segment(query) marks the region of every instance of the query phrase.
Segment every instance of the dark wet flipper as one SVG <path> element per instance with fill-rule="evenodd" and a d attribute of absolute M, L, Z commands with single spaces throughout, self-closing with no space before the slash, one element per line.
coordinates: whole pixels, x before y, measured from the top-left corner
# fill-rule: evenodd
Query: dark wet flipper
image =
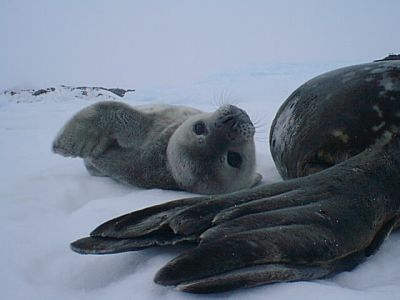
<path fill-rule="evenodd" d="M 98 237 L 88 237 L 77 240 L 70 245 L 71 249 L 76 252 L 82 254 L 109 254 L 140 250 L 151 247 L 158 246 L 168 246 L 186 242 L 195 242 L 198 240 L 198 236 L 178 236 L 171 233 L 163 232 L 158 232 L 155 234 L 151 234 L 146 236 L 129 239 L 121 239 Z"/>
<path fill-rule="evenodd" d="M 178 234 L 186 235 L 203 231 L 213 226 L 213 220 L 220 212 L 231 207 L 234 207 L 261 198 L 261 194 L 263 197 L 279 195 L 299 186 L 300 179 L 294 180 L 276 183 L 268 186 L 262 186 L 229 194 L 219 195 L 212 197 L 209 200 L 200 202 L 180 212 L 170 219 L 168 224 L 173 231 Z"/>
<path fill-rule="evenodd" d="M 306 193 L 301 189 L 296 189 L 287 192 L 269 197 L 258 199 L 244 203 L 239 205 L 235 205 L 223 210 L 216 215 L 213 220 L 213 224 L 220 224 L 239 217 L 252 214 L 271 211 L 276 210 L 293 207 L 302 206 L 315 202 L 322 200 L 328 196 L 328 192 L 326 195 L 319 193 L 314 194 L 310 192 Z"/>
<path fill-rule="evenodd" d="M 336 243 L 341 243 L 336 238 L 335 233 L 323 226 L 309 225 L 291 225 L 244 232 L 208 243 L 203 244 L 179 256 L 171 261 L 158 272 L 155 278 L 155 282 L 165 285 L 177 285 L 182 283 L 206 278 L 252 266 L 267 264 L 319 265 L 322 261 L 329 261 L 341 256 L 348 250 L 344 247 L 336 247 Z"/>
<path fill-rule="evenodd" d="M 72 243 L 71 248 L 76 252 L 84 254 L 104 254 L 138 250 L 150 247 L 157 246 L 173 245 L 185 241 L 198 242 L 200 234 L 212 226 L 212 220 L 218 212 L 237 203 L 242 203 L 259 197 L 260 189 L 256 188 L 250 193 L 235 193 L 234 196 L 227 197 L 227 195 L 181 199 L 150 207 L 121 216 L 106 222 L 99 226 L 90 233 L 91 237 L 81 239 Z M 288 189 L 287 182 L 272 185 L 272 187 L 266 192 L 270 194 L 280 193 Z"/>
<path fill-rule="evenodd" d="M 395 216 L 383 225 L 376 234 L 375 237 L 368 247 L 365 250 L 365 255 L 368 256 L 373 255 L 380 247 L 383 243 L 388 237 L 394 228 L 395 228 L 399 218 L 398 216 Z"/>
<path fill-rule="evenodd" d="M 266 232 L 273 230 L 276 230 L 276 226 L 286 231 L 286 226 L 290 226 L 294 225 L 298 226 L 303 225 L 327 225 L 331 223 L 331 219 L 318 212 L 321 208 L 321 203 L 316 204 L 311 203 L 309 204 L 300 206 L 284 208 L 270 211 L 248 214 L 225 222 L 212 227 L 201 234 L 201 243 L 206 243 L 216 241 L 220 239 L 225 238 L 246 232 L 252 233 L 255 230 L 266 230 Z"/>
<path fill-rule="evenodd" d="M 244 268 L 194 281 L 181 283 L 177 287 L 178 290 L 195 293 L 207 293 L 222 292 L 243 287 L 252 287 L 260 285 L 282 282 L 317 279 L 324 277 L 330 274 L 331 270 L 328 268 L 316 266 L 310 266 L 275 264 L 265 264 L 263 265 L 253 266 Z"/>
<path fill-rule="evenodd" d="M 289 282 L 307 280 L 319 279 L 331 276 L 344 271 L 349 271 L 365 260 L 366 256 L 364 250 L 359 251 L 330 262 L 319 265 L 310 265 L 272 264 L 266 264 L 251 266 L 205 278 L 182 283 L 177 285 L 177 289 L 185 292 L 196 293 L 208 293 L 221 292 L 244 287 L 246 288 L 260 285 L 284 282 Z"/>
<path fill-rule="evenodd" d="M 370 243 L 366 248 L 362 248 L 357 251 L 348 254 L 334 261 L 330 262 L 332 273 L 333 274 L 345 271 L 350 271 L 359 264 L 366 260 L 367 257 L 374 254 L 380 247 L 386 239 L 390 234 L 397 223 L 398 217 L 394 217 L 380 227 L 381 228 L 376 232 L 375 236 Z"/>
<path fill-rule="evenodd" d="M 161 229 L 175 215 L 199 201 L 207 201 L 205 197 L 182 199 L 150 207 L 117 217 L 102 224 L 92 231 L 90 235 L 94 237 L 130 238 L 140 237 Z"/>
<path fill-rule="evenodd" d="M 259 198 L 260 194 L 267 195 L 274 195 L 283 193 L 293 187 L 293 183 L 287 181 L 270 185 L 269 187 L 258 187 L 248 191 L 242 191 L 231 194 L 181 199 L 150 207 L 118 217 L 104 223 L 91 232 L 92 237 L 132 238 L 143 236 L 159 230 L 168 227 L 177 235 L 185 235 L 199 234 L 209 228 L 213 225 L 212 220 L 220 211 L 235 205 L 243 203 Z"/>
<path fill-rule="evenodd" d="M 199 293 L 220 292 L 242 287 L 248 287 L 279 282 L 283 282 L 305 280 L 318 279 L 341 272 L 351 270 L 366 259 L 370 255 L 376 251 L 390 233 L 396 223 L 397 218 L 393 218 L 384 225 L 377 233 L 371 244 L 365 249 L 360 250 L 320 266 L 288 265 L 290 264 L 269 264 L 252 266 L 214 276 L 212 276 L 202 279 L 184 283 L 178 285 L 177 289 L 188 292 Z"/>
<path fill-rule="evenodd" d="M 108 254 L 139 250 L 144 249 L 150 247 L 154 245 L 154 241 L 146 239 L 135 240 L 131 239 L 119 239 L 96 237 L 86 237 L 73 242 L 70 246 L 72 250 L 80 254 Z"/>
<path fill-rule="evenodd" d="M 222 269 L 218 270 L 219 273 L 191 280 L 186 280 L 177 284 L 177 289 L 182 291 L 194 293 L 207 293 L 222 292 L 238 288 L 255 286 L 274 283 L 318 279 L 333 275 L 339 272 L 351 270 L 366 259 L 366 257 L 364 249 L 342 256 L 338 254 L 340 258 L 331 260 L 324 258 L 320 262 L 321 256 L 316 253 L 310 255 L 315 259 L 307 260 L 302 260 L 301 264 L 292 264 L 287 259 L 288 249 L 284 247 L 280 249 L 272 247 L 266 249 L 264 257 L 260 256 L 258 261 L 254 260 L 251 265 L 246 265 L 240 268 L 226 271 Z M 175 284 L 164 279 L 163 269 L 156 275 L 155 282 L 166 285 Z M 298 252 L 302 249 L 310 249 L 307 244 L 299 244 L 292 240 L 293 245 L 288 248 L 294 248 L 298 247 Z M 218 258 L 229 266 L 234 265 L 234 261 L 225 261 L 220 257 Z M 259 264 L 259 261 L 267 260 L 271 260 L 271 263 Z M 175 265 L 175 270 L 171 271 L 178 273 L 181 266 Z M 319 247 L 321 243 L 312 242 L 315 247 Z M 281 255 L 281 260 L 286 262 L 279 263 L 279 255 Z M 250 253 L 253 249 L 245 249 Z M 236 262 L 236 266 L 241 265 Z M 186 274 L 186 278 L 191 278 Z M 219 255 L 214 252 L 213 255 Z"/>

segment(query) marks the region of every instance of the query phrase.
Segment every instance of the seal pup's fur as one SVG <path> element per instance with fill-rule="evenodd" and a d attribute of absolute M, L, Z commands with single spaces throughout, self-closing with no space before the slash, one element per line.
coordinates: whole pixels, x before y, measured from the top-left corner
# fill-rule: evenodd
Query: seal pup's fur
<path fill-rule="evenodd" d="M 83 158 L 88 171 L 94 176 L 108 176 L 118 181 L 147 188 L 180 189 L 203 194 L 214 194 L 230 192 L 251 187 L 261 180 L 261 176 L 255 172 L 254 126 L 246 112 L 233 105 L 224 105 L 211 114 L 190 107 L 166 105 L 155 105 L 135 108 L 123 103 L 110 101 L 97 103 L 81 110 L 66 123 L 53 142 L 53 151 L 64 156 Z"/>

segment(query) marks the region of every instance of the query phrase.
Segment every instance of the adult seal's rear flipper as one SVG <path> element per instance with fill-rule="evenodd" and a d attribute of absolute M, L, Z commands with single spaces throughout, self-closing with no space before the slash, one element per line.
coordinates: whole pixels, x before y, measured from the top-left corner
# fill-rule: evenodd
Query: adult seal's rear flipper
<path fill-rule="evenodd" d="M 70 244 L 72 250 L 81 254 L 107 254 L 131 251 L 139 250 L 150 247 L 172 245 L 182 242 L 189 242 L 197 241 L 198 235 L 176 235 L 171 229 L 168 224 L 175 216 L 199 202 L 206 201 L 209 197 L 197 197 L 168 202 L 168 203 L 147 208 L 127 214 L 121 216 L 103 223 L 91 232 L 90 237 L 82 238 Z"/>
<path fill-rule="evenodd" d="M 92 231 L 89 237 L 78 240 L 71 244 L 71 250 L 83 254 L 97 254 L 114 253 L 137 250 L 154 246 L 165 246 L 187 241 L 196 242 L 200 241 L 200 234 L 212 226 L 219 219 L 224 218 L 224 216 L 217 218 L 221 212 L 229 211 L 229 208 L 241 207 L 240 205 L 259 198 L 262 193 L 265 197 L 282 195 L 285 197 L 285 191 L 299 187 L 297 182 L 284 182 L 270 185 L 267 191 L 261 186 L 248 191 L 242 191 L 235 193 L 223 195 L 189 198 L 177 200 L 135 211 L 110 220 L 100 225 Z M 289 203 L 277 203 L 275 196 L 275 201 L 270 201 L 274 208 L 290 205 Z"/>

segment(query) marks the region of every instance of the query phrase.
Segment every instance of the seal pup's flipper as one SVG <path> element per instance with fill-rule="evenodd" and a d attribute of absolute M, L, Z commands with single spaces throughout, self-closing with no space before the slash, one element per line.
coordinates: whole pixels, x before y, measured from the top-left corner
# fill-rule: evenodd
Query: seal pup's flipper
<path fill-rule="evenodd" d="M 132 147 L 142 135 L 146 133 L 146 129 L 151 122 L 147 116 L 123 103 L 111 101 L 99 102 L 83 109 L 76 114 L 65 124 L 56 137 L 52 146 L 53 151 L 58 154 L 69 157 L 79 157 L 83 158 L 99 156 L 112 145 L 117 145 L 124 148 Z M 136 125 L 138 130 L 134 130 Z"/>

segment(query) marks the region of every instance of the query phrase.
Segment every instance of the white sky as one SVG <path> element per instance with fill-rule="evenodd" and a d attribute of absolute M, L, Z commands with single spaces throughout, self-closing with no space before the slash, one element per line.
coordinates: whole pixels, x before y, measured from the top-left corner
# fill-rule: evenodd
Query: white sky
<path fill-rule="evenodd" d="M 237 1 L 233 0 L 117 1 L 72 0 L 64 1 L 38 1 L 0 0 L 0 89 L 18 86 L 44 86 L 64 84 L 116 86 L 133 88 L 146 84 L 166 84 L 199 79 L 212 73 L 253 64 L 272 62 L 359 61 L 369 61 L 382 57 L 391 52 L 400 52 L 399 24 L 400 0 L 371 0 L 321 0 Z"/>

